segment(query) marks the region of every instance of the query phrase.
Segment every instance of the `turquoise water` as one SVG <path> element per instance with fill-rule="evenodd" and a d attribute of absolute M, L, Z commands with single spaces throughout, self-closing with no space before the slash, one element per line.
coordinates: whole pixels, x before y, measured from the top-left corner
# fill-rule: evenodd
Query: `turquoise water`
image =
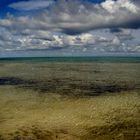
<path fill-rule="evenodd" d="M 105 56 L 102 56 L 98 57 L 19 57 L 13 58 L 15 57 L 11 58 L 0 58 L 0 62 L 10 61 L 13 62 L 96 62 L 103 63 L 107 62 L 112 63 L 118 63 L 116 62 L 121 63 L 140 63 L 140 57 L 121 57 Z"/>

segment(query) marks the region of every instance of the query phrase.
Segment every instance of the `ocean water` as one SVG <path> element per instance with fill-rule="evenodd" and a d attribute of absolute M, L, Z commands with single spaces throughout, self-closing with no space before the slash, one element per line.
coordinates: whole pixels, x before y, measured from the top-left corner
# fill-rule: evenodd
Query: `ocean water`
<path fill-rule="evenodd" d="M 23 61 L 30 62 L 74 62 L 72 63 L 77 62 L 92 62 L 107 63 L 105 62 L 109 63 L 107 62 L 112 63 L 140 63 L 140 57 L 136 56 L 138 57 L 124 57 L 108 56 L 99 56 L 95 57 L 20 57 L 4 58 L 0 58 L 1 63 L 2 62 L 4 61 L 21 62 L 25 62 Z"/>

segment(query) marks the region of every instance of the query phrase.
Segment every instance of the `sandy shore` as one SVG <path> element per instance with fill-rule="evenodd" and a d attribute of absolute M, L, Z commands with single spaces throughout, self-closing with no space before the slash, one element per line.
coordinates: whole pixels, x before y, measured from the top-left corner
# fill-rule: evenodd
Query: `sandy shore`
<path fill-rule="evenodd" d="M 38 94 L 31 91 L 27 90 L 16 89 L 12 87 L 7 86 L 2 88 L 1 89 L 0 94 L 1 99 L 0 106 L 0 138 L 6 140 L 29 139 L 38 140 L 36 139 L 44 140 L 48 139 L 52 140 L 59 139 L 70 139 L 68 140 L 75 139 L 87 140 L 94 139 L 100 140 L 104 139 L 109 140 L 114 138 L 119 140 L 120 139 L 134 139 L 138 140 L 140 137 L 140 117 L 139 119 L 140 111 L 139 93 L 124 93 L 113 95 L 109 95 L 99 96 L 92 98 L 63 98 L 58 95 L 48 95 L 38 96 Z"/>
<path fill-rule="evenodd" d="M 3 64 L 3 66 L 0 70 L 0 140 L 115 140 L 140 140 L 140 96 L 139 83 L 140 79 L 138 75 L 139 71 L 139 64 L 96 64 L 60 64 L 23 64 L 14 63 L 10 64 Z M 115 69 L 119 66 L 119 70 Z"/>

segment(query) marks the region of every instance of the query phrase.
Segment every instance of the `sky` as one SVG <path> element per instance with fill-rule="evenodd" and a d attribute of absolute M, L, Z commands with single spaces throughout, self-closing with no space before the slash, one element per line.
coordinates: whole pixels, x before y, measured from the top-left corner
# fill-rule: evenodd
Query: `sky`
<path fill-rule="evenodd" d="M 0 0 L 0 57 L 19 56 L 83 56 L 106 55 L 136 55 L 140 56 L 140 0 Z"/>

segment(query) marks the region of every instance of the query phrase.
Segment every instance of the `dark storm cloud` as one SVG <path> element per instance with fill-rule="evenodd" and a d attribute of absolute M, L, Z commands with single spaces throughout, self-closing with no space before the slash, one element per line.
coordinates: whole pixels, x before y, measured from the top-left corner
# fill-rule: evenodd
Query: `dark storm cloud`
<path fill-rule="evenodd" d="M 117 33 L 121 32 L 121 29 L 119 28 L 111 28 L 110 31 L 112 33 Z"/>

